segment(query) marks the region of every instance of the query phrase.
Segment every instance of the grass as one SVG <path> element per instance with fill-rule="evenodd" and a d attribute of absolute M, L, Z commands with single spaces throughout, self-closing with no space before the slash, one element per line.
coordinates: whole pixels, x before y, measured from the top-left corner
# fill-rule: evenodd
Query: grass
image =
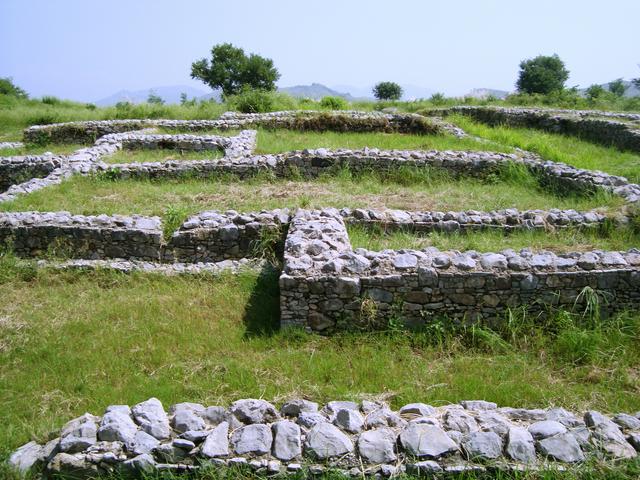
<path fill-rule="evenodd" d="M 533 176 L 519 175 L 511 178 L 509 171 L 488 181 L 470 178 L 454 180 L 441 171 L 433 169 L 400 169 L 385 176 L 377 173 L 352 174 L 349 170 L 342 170 L 314 181 L 298 179 L 278 179 L 262 176 L 240 182 L 233 177 L 224 176 L 209 180 L 188 179 L 171 181 L 111 180 L 102 176 L 86 177 L 76 176 L 60 184 L 19 197 L 13 201 L 0 204 L 0 211 L 69 211 L 76 214 L 136 214 L 166 216 L 171 212 L 173 224 L 190 214 L 209 209 L 247 211 L 280 208 L 311 208 L 338 207 L 449 211 L 470 210 L 487 210 L 509 208 L 529 209 L 540 208 L 573 208 L 577 210 L 600 208 L 604 211 L 617 209 L 623 203 L 619 198 L 605 195 L 561 197 L 538 188 Z"/>
<path fill-rule="evenodd" d="M 555 405 L 578 410 L 590 408 L 611 412 L 640 410 L 640 393 L 637 358 L 640 353 L 640 317 L 636 312 L 594 322 L 578 314 L 559 312 L 546 322 L 515 312 L 497 332 L 479 327 L 454 328 L 449 322 L 437 321 L 419 332 L 392 331 L 375 333 L 349 332 L 326 338 L 293 330 L 277 331 L 278 299 L 276 273 L 260 275 L 248 272 L 237 276 L 164 277 L 151 274 L 123 274 L 112 272 L 65 272 L 36 269 L 33 264 L 7 256 L 0 260 L 0 380 L 0 445 L 4 454 L 32 438 L 41 441 L 68 420 L 87 411 L 99 414 L 110 404 L 134 403 L 155 395 L 166 405 L 181 401 L 194 401 L 209 405 L 226 404 L 238 398 L 262 397 L 277 402 L 303 395 L 315 400 L 385 398 L 396 408 L 408 402 L 421 401 L 436 405 L 478 398 L 516 407 L 542 407 Z"/>
<path fill-rule="evenodd" d="M 257 148 L 257 154 L 278 153 L 293 150 L 323 148 L 338 149 L 336 148 L 359 149 L 366 147 L 388 150 L 396 149 L 405 150 L 491 150 L 492 147 L 470 138 L 457 138 L 451 135 L 419 135 L 375 133 L 310 132 L 302 132 L 287 130 L 274 130 L 258 129 Z M 514 150 L 509 147 L 502 147 L 497 150 L 503 152 L 510 152 Z"/>
<path fill-rule="evenodd" d="M 357 225 L 349 225 L 348 230 L 353 248 L 364 248 L 377 251 L 387 249 L 422 249 L 433 246 L 441 250 L 473 250 L 483 252 L 528 248 L 535 250 L 546 250 L 560 253 L 576 251 L 607 250 L 621 251 L 640 246 L 640 235 L 629 228 L 620 228 L 613 230 L 598 229 L 585 231 L 573 229 L 550 231 L 517 231 L 506 234 L 500 231 L 489 230 L 465 233 L 442 233 L 438 232 L 420 233 L 405 231 L 394 231 L 386 232 L 380 227 L 369 228 Z"/>
<path fill-rule="evenodd" d="M 565 163 L 580 168 L 592 170 L 600 170 L 610 174 L 623 176 L 635 183 L 640 183 L 640 154 L 620 151 L 616 148 L 600 146 L 575 137 L 551 133 L 547 133 L 532 129 L 504 127 L 492 127 L 475 122 L 461 115 L 449 117 L 449 119 L 470 134 L 479 136 L 490 140 L 499 146 L 503 147 L 507 146 L 520 148 L 534 152 L 548 160 Z M 489 143 L 488 148 L 493 144 Z"/>
<path fill-rule="evenodd" d="M 132 150 L 126 149 L 122 149 L 109 156 L 103 157 L 104 162 L 116 164 L 119 163 L 133 163 L 156 162 L 161 162 L 173 160 L 183 161 L 194 160 L 209 160 L 224 157 L 224 151 L 220 149 L 212 150 L 200 151 L 176 149 L 138 149 Z"/>
<path fill-rule="evenodd" d="M 52 144 L 44 146 L 32 145 L 27 145 L 17 148 L 10 148 L 0 149 L 0 156 L 4 157 L 9 156 L 34 155 L 41 155 L 46 152 L 49 152 L 55 154 L 67 155 L 72 153 L 79 149 L 86 148 L 88 145 L 76 144 Z"/>

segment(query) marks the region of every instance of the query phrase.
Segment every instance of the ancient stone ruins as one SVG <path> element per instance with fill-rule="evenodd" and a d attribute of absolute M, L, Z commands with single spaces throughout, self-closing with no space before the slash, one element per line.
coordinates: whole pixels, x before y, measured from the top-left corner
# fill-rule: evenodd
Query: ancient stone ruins
<path fill-rule="evenodd" d="M 434 249 L 373 251 L 352 248 L 346 227 L 350 224 L 416 231 L 462 232 L 475 230 L 596 229 L 610 222 L 625 224 L 640 206 L 640 186 L 620 177 L 549 161 L 524 150 L 509 154 L 480 151 L 329 150 L 323 148 L 268 155 L 255 155 L 256 126 L 293 129 L 467 135 L 463 131 L 439 118 L 427 118 L 416 115 L 351 112 L 280 112 L 245 115 L 230 113 L 211 121 L 148 120 L 89 121 L 30 127 L 24 134 L 26 142 L 94 143 L 72 154 L 0 158 L 0 203 L 60 183 L 75 175 L 104 175 L 111 179 L 205 178 L 231 173 L 241 180 L 264 171 L 278 177 L 297 176 L 310 179 L 339 168 L 385 171 L 403 166 L 443 168 L 453 175 L 487 176 L 510 164 L 519 164 L 535 174 L 542 183 L 580 192 L 605 191 L 622 198 L 624 205 L 612 218 L 595 211 L 558 210 L 441 212 L 358 209 L 280 210 L 255 212 L 203 211 L 187 219 L 169 238 L 165 238 L 160 217 L 109 215 L 84 216 L 63 212 L 0 212 L 0 245 L 25 258 L 39 258 L 41 264 L 64 268 L 111 268 L 180 274 L 259 268 L 264 264 L 254 246 L 266 238 L 274 239 L 283 268 L 279 277 L 281 325 L 326 334 L 343 329 L 374 329 L 386 326 L 392 315 L 399 315 L 407 326 L 419 326 L 439 315 L 471 321 L 501 319 L 509 308 L 521 306 L 544 313 L 546 305 L 571 308 L 580 302 L 585 287 L 606 291 L 610 297 L 602 312 L 640 307 L 640 250 L 554 254 L 546 251 L 459 252 Z M 609 418 L 595 411 L 578 416 L 560 409 L 538 410 L 499 408 L 482 400 L 436 408 L 421 404 L 408 405 L 396 412 L 377 402 L 331 402 L 320 409 L 316 403 L 297 399 L 277 409 L 263 400 L 240 400 L 228 408 L 182 403 L 165 412 L 159 401 L 152 399 L 135 406 L 111 406 L 101 418 L 86 414 L 63 427 L 59 438 L 41 446 L 32 442 L 17 450 L 9 461 L 20 469 L 44 465 L 48 471 L 174 470 L 187 471 L 204 464 L 244 465 L 270 473 L 309 469 L 313 474 L 334 466 L 356 476 L 365 474 L 389 476 L 399 472 L 434 472 L 494 468 L 517 469 L 580 462 L 589 457 L 633 457 L 640 446 L 640 417 L 622 414 Z M 601 113 L 460 107 L 438 113 L 460 112 L 490 123 L 501 122 L 570 133 L 640 151 L 637 116 Z M 111 164 L 103 160 L 120 149 L 164 149 L 225 152 L 222 159 Z M 201 129 L 241 130 L 233 136 L 197 135 Z M 67 257 L 58 263 L 42 259 L 52 249 Z M 191 133 L 159 134 L 148 129 L 157 128 Z"/>
<path fill-rule="evenodd" d="M 411 403 L 395 411 L 380 401 L 332 401 L 321 407 L 315 402 L 299 399 L 284 403 L 279 410 L 269 402 L 258 399 L 240 399 L 227 407 L 182 403 L 171 406 L 167 414 L 159 400 L 152 398 L 130 408 L 126 405 L 109 405 L 101 417 L 87 413 L 67 423 L 56 438 L 42 445 L 31 441 L 13 453 L 8 462 L 21 470 L 44 465 L 48 473 L 73 473 L 88 476 L 119 471 L 145 474 L 157 471 L 187 472 L 214 466 L 243 467 L 266 474 L 295 473 L 303 469 L 314 475 L 333 469 L 355 477 L 369 476 L 388 477 L 402 473 L 429 474 L 487 470 L 560 469 L 591 458 L 635 458 L 640 447 L 640 415 L 618 414 L 611 418 L 593 410 L 578 415 L 560 408 L 546 409 L 497 408 L 496 404 L 484 401 L 468 401 L 436 408 L 423 403 Z"/>

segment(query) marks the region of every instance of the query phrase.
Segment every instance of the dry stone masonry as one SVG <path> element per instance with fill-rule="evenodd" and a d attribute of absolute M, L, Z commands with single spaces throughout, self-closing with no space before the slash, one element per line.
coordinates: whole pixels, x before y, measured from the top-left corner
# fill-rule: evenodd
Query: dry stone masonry
<path fill-rule="evenodd" d="M 305 399 L 290 400 L 279 408 L 262 399 L 241 399 L 226 407 L 184 402 L 173 405 L 166 411 L 158 399 L 152 398 L 133 406 L 115 405 L 107 407 L 101 417 L 86 413 L 63 426 L 57 437 L 43 443 L 28 442 L 9 457 L 9 464 L 23 472 L 33 470 L 51 474 L 93 475 L 125 472 L 144 475 L 159 472 L 190 472 L 205 467 L 242 467 L 264 474 L 307 473 L 318 474 L 330 469 L 340 471 L 346 476 L 384 478 L 404 473 L 421 474 L 490 470 L 515 471 L 524 469 L 552 470 L 594 459 L 614 460 L 636 458 L 640 449 L 640 413 L 608 416 L 596 411 L 577 414 L 561 408 L 533 409 L 498 407 L 495 403 L 475 400 L 436 407 L 422 403 L 412 403 L 395 410 L 385 403 L 376 401 L 332 401 L 323 406 Z"/>
<path fill-rule="evenodd" d="M 480 106 L 457 106 L 444 109 L 436 109 L 428 112 L 433 115 L 461 114 L 469 116 L 478 121 L 491 125 L 506 125 L 516 127 L 533 128 L 576 136 L 608 146 L 613 145 L 621 149 L 640 152 L 640 116 L 636 114 L 630 114 L 596 111 L 557 110 L 534 108 L 511 108 Z"/>
<path fill-rule="evenodd" d="M 606 293 L 610 299 L 604 311 L 640 306 L 640 250 L 621 252 L 554 253 L 508 250 L 501 252 L 440 252 L 435 249 L 374 252 L 350 247 L 346 223 L 392 230 L 462 232 L 480 229 L 595 229 L 612 222 L 628 223 L 640 204 L 640 187 L 621 177 L 547 161 L 530 152 L 501 153 L 487 152 L 383 150 L 368 148 L 358 150 L 317 148 L 272 155 L 255 155 L 256 127 L 297 129 L 435 133 L 446 131 L 461 136 L 465 133 L 441 121 L 410 115 L 354 112 L 275 112 L 266 114 L 224 114 L 219 120 L 122 120 L 79 122 L 31 127 L 24 132 L 26 141 L 94 142 L 68 156 L 14 157 L 0 159 L 0 172 L 8 171 L 0 203 L 65 180 L 74 175 L 108 175 L 110 179 L 135 178 L 209 177 L 229 172 L 241 179 L 264 171 L 281 178 L 295 174 L 310 178 L 345 167 L 355 171 L 390 172 L 402 167 L 443 169 L 453 176 L 486 177 L 513 163 L 523 166 L 535 174 L 543 185 L 586 193 L 603 190 L 622 197 L 626 204 L 613 218 L 595 210 L 584 212 L 569 210 L 418 212 L 391 210 L 352 209 L 290 212 L 285 210 L 255 212 L 209 211 L 192 215 L 167 239 L 159 218 L 135 216 L 81 216 L 68 213 L 10 212 L 0 214 L 0 246 L 12 248 L 19 256 L 34 257 L 62 254 L 86 266 L 91 262 L 125 270 L 152 269 L 169 273 L 206 271 L 219 262 L 235 262 L 264 256 L 265 247 L 283 257 L 283 271 L 280 280 L 282 325 L 326 333 L 345 328 L 379 328 L 399 318 L 409 326 L 421 325 L 440 315 L 464 321 L 500 318 L 508 309 L 524 305 L 543 309 L 549 306 L 573 307 L 586 286 Z M 224 157 L 210 160 L 107 164 L 108 156 L 122 149 L 224 150 Z M 197 134 L 210 129 L 241 131 L 230 136 Z M 584 122 L 592 120 L 591 112 L 577 112 L 574 116 Z M 159 134 L 149 129 L 156 128 L 193 133 Z M 640 120 L 626 116 L 620 118 L 627 126 Z M 519 113 L 521 117 L 547 115 L 551 113 Z"/>
<path fill-rule="evenodd" d="M 640 306 L 640 250 L 634 249 L 624 252 L 604 252 L 570 253 L 559 255 L 549 252 L 524 249 L 519 252 L 508 250 L 497 253 L 442 251 L 432 247 L 422 250 L 387 250 L 376 252 L 363 249 L 352 250 L 342 215 L 335 208 L 319 211 L 299 210 L 292 219 L 285 244 L 283 273 L 280 278 L 281 310 L 281 325 L 301 327 L 311 331 L 329 333 L 341 329 L 361 329 L 384 328 L 393 320 L 400 320 L 408 327 L 420 327 L 436 318 L 445 316 L 463 321 L 490 320 L 504 317 L 509 308 L 523 306 L 543 312 L 551 305 L 571 309 L 585 300 L 580 295 L 585 287 L 606 291 L 611 297 L 602 310 L 632 309 Z"/>

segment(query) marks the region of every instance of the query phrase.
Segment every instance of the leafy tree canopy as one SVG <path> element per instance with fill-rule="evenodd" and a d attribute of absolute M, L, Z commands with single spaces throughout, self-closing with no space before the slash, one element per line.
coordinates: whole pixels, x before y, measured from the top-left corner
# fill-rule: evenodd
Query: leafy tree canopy
<path fill-rule="evenodd" d="M 203 58 L 192 63 L 191 72 L 191 77 L 202 81 L 213 89 L 220 88 L 225 97 L 240 93 L 243 89 L 250 88 L 270 91 L 275 89 L 275 83 L 280 77 L 278 70 L 274 67 L 273 60 L 254 54 L 246 55 L 243 49 L 236 47 L 229 43 L 215 45 L 212 49 L 210 60 Z"/>
<path fill-rule="evenodd" d="M 608 88 L 611 93 L 618 97 L 622 97 L 623 96 L 625 91 L 626 91 L 626 87 L 624 83 L 622 78 L 619 78 L 609 83 Z"/>
<path fill-rule="evenodd" d="M 3 77 L 5 78 L 0 78 L 0 94 L 26 99 L 28 95 L 26 91 L 14 84 L 12 78 L 8 77 Z"/>
<path fill-rule="evenodd" d="M 525 60 L 520 63 L 520 71 L 516 86 L 519 92 L 533 94 L 537 93 L 544 94 L 562 90 L 570 72 L 565 67 L 564 62 L 559 58 L 557 54 L 550 56 L 538 56 L 532 59 Z"/>
<path fill-rule="evenodd" d="M 380 82 L 374 86 L 373 91 L 374 96 L 379 100 L 399 100 L 402 95 L 402 88 L 397 83 L 393 82 Z"/>

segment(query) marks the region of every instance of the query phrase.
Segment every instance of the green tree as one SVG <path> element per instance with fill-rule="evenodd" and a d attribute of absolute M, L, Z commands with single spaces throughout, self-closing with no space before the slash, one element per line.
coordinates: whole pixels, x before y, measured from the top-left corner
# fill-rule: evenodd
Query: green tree
<path fill-rule="evenodd" d="M 150 90 L 147 99 L 147 103 L 152 104 L 161 105 L 165 103 L 165 102 L 160 96 L 156 94 L 154 90 Z"/>
<path fill-rule="evenodd" d="M 373 93 L 375 97 L 379 100 L 399 100 L 402 95 L 403 91 L 399 84 L 392 82 L 384 81 L 386 82 L 380 82 L 373 87 Z"/>
<path fill-rule="evenodd" d="M 255 54 L 246 55 L 243 49 L 236 47 L 229 43 L 215 45 L 212 49 L 210 60 L 203 58 L 192 63 L 191 72 L 191 77 L 202 81 L 213 89 L 220 88 L 225 97 L 239 93 L 246 87 L 268 91 L 275 90 L 275 82 L 281 77 L 278 71 L 274 66 L 272 60 Z"/>
<path fill-rule="evenodd" d="M 555 91 L 561 91 L 569 75 L 569 71 L 565 67 L 564 63 L 557 54 L 550 56 L 540 56 L 522 61 L 519 66 L 520 68 L 519 76 L 516 85 L 518 91 L 530 94 L 548 94 Z"/>
<path fill-rule="evenodd" d="M 27 99 L 28 95 L 26 91 L 14 84 L 12 78 L 8 77 L 3 77 L 5 78 L 0 78 L 0 93 L 8 96 L 12 96 L 18 98 Z"/>
<path fill-rule="evenodd" d="M 587 97 L 591 100 L 594 100 L 604 94 L 606 90 L 600 85 L 596 84 L 593 84 L 587 88 L 585 92 Z"/>
<path fill-rule="evenodd" d="M 609 83 L 608 88 L 611 93 L 618 97 L 622 97 L 623 96 L 625 91 L 626 91 L 626 87 L 624 83 L 622 78 L 619 78 Z"/>

